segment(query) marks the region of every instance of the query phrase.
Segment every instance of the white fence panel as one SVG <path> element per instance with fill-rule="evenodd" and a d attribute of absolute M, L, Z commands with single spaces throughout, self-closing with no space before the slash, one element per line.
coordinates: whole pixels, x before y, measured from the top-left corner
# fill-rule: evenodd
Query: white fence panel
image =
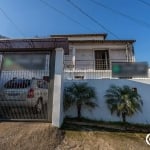
<path fill-rule="evenodd" d="M 141 95 L 143 102 L 144 103 L 142 108 L 143 112 L 141 113 L 137 113 L 131 117 L 128 117 L 127 120 L 128 122 L 135 123 L 139 123 L 150 124 L 150 79 L 144 79 L 146 80 L 140 79 L 129 80 L 123 79 L 93 79 L 88 80 L 65 80 L 65 87 L 70 85 L 74 82 L 87 82 L 89 86 L 90 86 L 94 87 L 97 95 L 97 101 L 98 107 L 92 110 L 89 110 L 83 107 L 82 116 L 90 119 L 108 121 L 121 121 L 121 118 L 117 117 L 116 115 L 112 115 L 106 105 L 104 96 L 106 92 L 106 91 L 112 84 L 120 86 L 127 85 L 134 88 L 135 86 L 137 89 L 139 94 Z M 77 115 L 76 107 L 74 105 L 73 107 L 69 109 L 66 113 L 66 116 L 72 117 L 76 117 Z"/>

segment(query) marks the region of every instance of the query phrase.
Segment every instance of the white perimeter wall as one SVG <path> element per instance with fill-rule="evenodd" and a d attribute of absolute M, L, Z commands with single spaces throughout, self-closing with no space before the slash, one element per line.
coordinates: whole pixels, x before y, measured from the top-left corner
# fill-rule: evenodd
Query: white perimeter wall
<path fill-rule="evenodd" d="M 142 108 L 143 112 L 136 113 L 135 115 L 129 118 L 130 117 L 127 117 L 127 121 L 133 123 L 139 123 L 150 124 L 150 79 L 133 80 L 117 79 L 95 79 L 91 80 L 85 80 L 79 81 L 75 80 L 67 81 L 69 80 L 64 81 L 65 83 L 64 82 L 65 87 L 70 85 L 74 82 L 87 82 L 89 86 L 90 86 L 94 87 L 97 95 L 97 101 L 98 107 L 92 110 L 88 110 L 87 108 L 83 108 L 82 115 L 84 117 L 94 120 L 113 121 L 121 121 L 121 118 L 120 118 L 115 115 L 111 115 L 111 114 L 105 102 L 104 96 L 106 92 L 106 91 L 112 84 L 121 86 L 125 85 L 129 85 L 131 87 L 136 87 L 138 91 L 138 92 L 141 96 L 144 103 L 143 107 Z M 76 107 L 74 106 L 73 106 L 64 114 L 67 116 L 72 117 L 76 117 L 77 115 Z"/>

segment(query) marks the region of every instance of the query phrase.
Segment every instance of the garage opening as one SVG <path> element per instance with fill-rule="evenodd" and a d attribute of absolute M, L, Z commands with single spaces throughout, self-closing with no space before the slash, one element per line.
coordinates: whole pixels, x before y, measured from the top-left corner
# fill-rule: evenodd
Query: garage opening
<path fill-rule="evenodd" d="M 50 122 L 52 121 L 52 112 L 54 80 L 55 56 L 55 49 L 60 47 L 68 51 L 68 43 L 67 39 L 62 39 L 48 38 L 46 39 L 20 39 L 18 40 L 14 39 L 0 40 L 0 120 L 43 120 Z"/>
<path fill-rule="evenodd" d="M 41 53 L 37 54 L 31 53 L 19 53 L 15 54 L 11 53 L 6 53 L 2 55 L 1 56 L 1 67 L 0 88 L 0 118 L 3 119 L 43 119 L 47 120 L 48 118 L 48 109 L 53 109 L 47 106 L 47 104 L 49 99 L 48 96 L 48 87 L 49 81 L 48 81 L 50 74 L 50 70 L 49 66 L 50 62 L 50 54 L 46 53 Z"/>

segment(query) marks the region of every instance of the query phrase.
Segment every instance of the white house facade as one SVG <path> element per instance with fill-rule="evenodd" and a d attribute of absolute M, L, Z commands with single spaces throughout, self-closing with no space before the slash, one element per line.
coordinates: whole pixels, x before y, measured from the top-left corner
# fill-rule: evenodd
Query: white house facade
<path fill-rule="evenodd" d="M 111 78 L 112 76 L 111 67 L 111 63 L 114 62 L 135 62 L 134 48 L 133 45 L 135 41 L 135 40 L 106 40 L 107 34 L 72 34 L 70 35 L 52 35 L 52 37 L 57 38 L 68 38 L 69 46 L 69 54 L 64 56 L 64 65 L 65 79 L 76 79 L 80 78 L 84 79 L 88 79 L 97 78 L 95 79 L 104 78 Z"/>

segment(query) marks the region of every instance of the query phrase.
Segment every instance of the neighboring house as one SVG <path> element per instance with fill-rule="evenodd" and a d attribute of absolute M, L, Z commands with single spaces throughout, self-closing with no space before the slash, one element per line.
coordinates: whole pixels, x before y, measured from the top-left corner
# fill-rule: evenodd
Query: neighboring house
<path fill-rule="evenodd" d="M 135 61 L 134 50 L 133 43 L 134 45 L 135 40 L 106 40 L 107 34 L 70 34 L 68 35 L 53 35 L 50 37 L 57 38 L 61 38 L 63 37 L 68 38 L 69 44 L 69 55 L 65 55 L 64 58 L 64 64 L 65 78 L 68 79 L 80 79 L 111 78 L 112 76 L 111 67 L 111 63 L 114 62 L 133 62 Z"/>
<path fill-rule="evenodd" d="M 0 39 L 8 39 L 8 37 L 1 35 L 0 34 Z"/>

